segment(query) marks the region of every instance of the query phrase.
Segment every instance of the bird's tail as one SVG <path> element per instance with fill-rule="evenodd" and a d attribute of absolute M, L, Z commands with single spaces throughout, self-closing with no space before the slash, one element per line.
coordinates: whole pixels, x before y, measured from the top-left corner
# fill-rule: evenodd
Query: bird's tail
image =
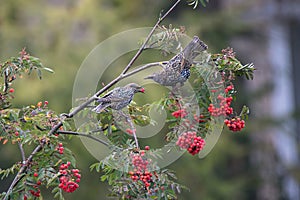
<path fill-rule="evenodd" d="M 103 112 L 109 105 L 110 104 L 101 104 L 100 102 L 100 104 L 96 106 L 93 110 L 94 112 L 99 113 Z"/>
<path fill-rule="evenodd" d="M 202 41 L 200 40 L 198 36 L 194 36 L 193 40 L 185 47 L 183 51 L 184 57 L 187 60 L 191 62 L 202 52 L 206 50 L 207 50 L 208 46 Z"/>
<path fill-rule="evenodd" d="M 110 104 L 109 102 L 110 102 L 108 99 L 104 98 L 103 98 L 96 99 L 98 100 L 96 101 L 100 103 L 93 109 L 94 112 L 99 113 L 103 112 Z"/>

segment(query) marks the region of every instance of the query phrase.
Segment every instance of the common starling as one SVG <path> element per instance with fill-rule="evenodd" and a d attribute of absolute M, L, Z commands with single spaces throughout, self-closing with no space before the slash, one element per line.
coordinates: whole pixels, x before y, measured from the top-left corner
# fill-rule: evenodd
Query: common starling
<path fill-rule="evenodd" d="M 101 97 L 96 101 L 100 103 L 92 110 L 98 113 L 102 112 L 105 109 L 109 107 L 115 110 L 119 110 L 125 107 L 131 102 L 133 98 L 135 93 L 140 92 L 144 93 L 144 88 L 135 83 L 130 83 L 123 87 L 119 87 L 115 88 L 111 91 L 102 97 Z"/>
<path fill-rule="evenodd" d="M 199 54 L 207 49 L 207 45 L 196 36 L 194 36 L 193 40 L 179 53 L 172 58 L 168 62 L 162 71 L 153 74 L 147 77 L 144 78 L 147 79 L 151 79 L 160 84 L 166 86 L 176 86 L 177 83 L 181 83 L 181 85 L 189 78 L 190 74 L 190 67 L 192 66 L 193 62 L 193 61 Z"/>

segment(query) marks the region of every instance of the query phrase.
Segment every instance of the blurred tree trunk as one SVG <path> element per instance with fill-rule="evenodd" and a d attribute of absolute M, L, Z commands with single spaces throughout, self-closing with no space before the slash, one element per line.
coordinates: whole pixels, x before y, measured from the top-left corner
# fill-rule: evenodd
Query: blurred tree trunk
<path fill-rule="evenodd" d="M 253 40 L 249 42 L 249 37 L 243 38 L 235 38 L 233 43 L 239 53 L 243 52 L 245 58 L 253 61 L 257 69 L 254 81 L 250 82 L 249 88 L 257 94 L 263 94 L 252 99 L 252 118 L 255 118 L 262 123 L 259 129 L 255 129 L 251 134 L 252 145 L 250 154 L 252 163 L 257 171 L 259 182 L 257 186 L 257 199 L 265 200 L 288 199 L 294 200 L 299 198 L 299 184 L 296 179 L 291 173 L 291 169 L 299 165 L 299 158 L 297 138 L 299 139 L 298 133 L 300 130 L 300 125 L 295 123 L 291 116 L 295 110 L 295 107 L 300 107 L 299 79 L 300 73 L 300 59 L 299 55 L 300 49 L 300 28 L 299 24 L 300 16 L 297 11 L 300 7 L 300 2 L 290 1 L 269 0 L 262 3 L 257 1 L 253 3 L 251 11 L 245 14 L 247 21 L 253 24 Z M 291 27 L 289 21 L 294 21 Z"/>

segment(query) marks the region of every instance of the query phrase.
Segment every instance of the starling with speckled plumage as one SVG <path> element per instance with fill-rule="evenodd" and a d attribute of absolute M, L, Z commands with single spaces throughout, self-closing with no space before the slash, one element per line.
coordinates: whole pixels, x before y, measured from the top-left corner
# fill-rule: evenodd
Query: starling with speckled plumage
<path fill-rule="evenodd" d="M 135 93 L 141 92 L 144 93 L 144 88 L 135 83 L 130 83 L 123 87 L 119 87 L 115 88 L 111 91 L 96 101 L 100 103 L 92 110 L 98 113 L 102 112 L 105 109 L 109 107 L 115 110 L 119 110 L 127 106 L 131 102 L 133 98 Z"/>
<path fill-rule="evenodd" d="M 160 84 L 166 86 L 176 86 L 177 83 L 180 83 L 181 85 L 189 78 L 190 74 L 190 67 L 192 66 L 193 62 L 193 61 L 199 54 L 207 49 L 207 45 L 196 36 L 194 36 L 193 40 L 178 54 L 168 61 L 169 62 L 165 65 L 163 70 L 157 73 L 155 73 L 147 77 L 144 78 L 147 79 L 151 79 Z"/>

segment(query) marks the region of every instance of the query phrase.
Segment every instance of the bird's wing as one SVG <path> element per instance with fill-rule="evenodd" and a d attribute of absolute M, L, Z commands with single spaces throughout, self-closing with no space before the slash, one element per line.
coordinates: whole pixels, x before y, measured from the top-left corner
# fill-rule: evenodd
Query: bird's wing
<path fill-rule="evenodd" d="M 98 98 L 97 101 L 100 102 L 105 102 L 110 101 L 110 98 L 108 97 L 114 96 L 115 93 L 119 93 L 118 92 L 120 89 L 120 87 L 116 87 L 118 88 L 115 88 L 107 93 L 103 96 Z"/>
<path fill-rule="evenodd" d="M 118 97 L 114 96 L 109 98 L 110 100 L 110 102 L 119 102 L 124 101 L 124 98 L 122 97 Z"/>
<path fill-rule="evenodd" d="M 100 104 L 96 106 L 93 110 L 94 112 L 99 113 L 103 112 L 106 108 L 110 106 L 110 104 L 108 103 L 104 104 Z"/>

